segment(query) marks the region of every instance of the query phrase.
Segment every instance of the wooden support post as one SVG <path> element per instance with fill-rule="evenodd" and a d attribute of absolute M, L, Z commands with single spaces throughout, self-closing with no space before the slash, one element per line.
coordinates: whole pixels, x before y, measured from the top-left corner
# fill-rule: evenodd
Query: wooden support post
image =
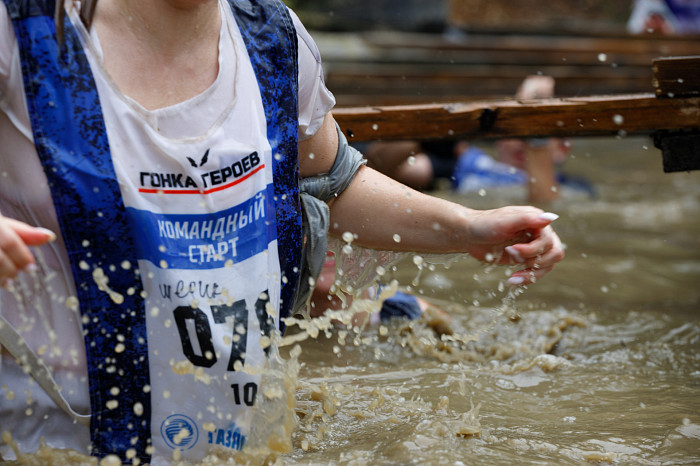
<path fill-rule="evenodd" d="M 653 60 L 654 85 L 656 94 L 659 99 L 669 99 L 700 96 L 700 56 L 690 57 L 672 57 Z M 662 151 L 664 172 L 672 172 L 696 170 L 700 170 L 700 115 L 698 115 L 695 130 L 657 131 L 654 135 L 654 145 Z"/>
<path fill-rule="evenodd" d="M 674 132 L 658 131 L 653 137 L 655 146 L 662 151 L 664 173 L 696 170 L 700 170 L 700 131 L 688 132 Z"/>

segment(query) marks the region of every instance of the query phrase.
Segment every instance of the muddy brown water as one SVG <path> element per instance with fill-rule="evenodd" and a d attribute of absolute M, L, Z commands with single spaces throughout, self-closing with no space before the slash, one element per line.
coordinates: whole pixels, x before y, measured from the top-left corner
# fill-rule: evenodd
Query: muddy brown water
<path fill-rule="evenodd" d="M 395 323 L 361 333 L 369 344 L 347 337 L 344 346 L 335 335 L 302 343 L 299 402 L 300 426 L 295 435 L 295 451 L 284 458 L 293 464 L 579 464 L 585 462 L 620 464 L 696 464 L 700 462 L 700 194 L 700 172 L 663 174 L 660 153 L 646 137 L 574 140 L 572 157 L 563 168 L 567 173 L 585 176 L 595 184 L 596 198 L 566 194 L 549 208 L 561 216 L 554 224 L 567 248 L 567 257 L 546 278 L 511 300 L 498 284 L 505 277 L 503 269 L 490 270 L 466 258 L 447 268 L 422 269 L 416 286 L 417 267 L 407 259 L 390 275 L 451 312 L 460 334 L 478 336 L 478 340 L 468 343 L 443 342 L 421 323 Z M 467 196 L 437 193 L 474 207 L 487 208 L 520 201 L 522 193 L 492 190 Z"/>

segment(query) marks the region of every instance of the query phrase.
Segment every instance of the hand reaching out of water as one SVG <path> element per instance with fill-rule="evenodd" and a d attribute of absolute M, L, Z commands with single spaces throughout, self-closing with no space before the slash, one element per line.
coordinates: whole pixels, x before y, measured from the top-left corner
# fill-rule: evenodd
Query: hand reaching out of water
<path fill-rule="evenodd" d="M 524 268 L 514 273 L 507 282 L 513 285 L 525 285 L 535 282 L 549 272 L 564 256 L 561 241 L 550 225 L 558 216 L 551 213 L 544 213 L 539 209 L 532 207 L 518 207 L 513 206 L 490 210 L 470 212 L 469 245 L 469 253 L 478 260 L 504 265 L 516 263 L 523 264 Z"/>
<path fill-rule="evenodd" d="M 49 230 L 42 228 L 33 227 L 25 223 L 5 217 L 0 214 L 0 286 L 4 286 L 7 282 L 17 276 L 18 273 L 23 270 L 31 270 L 35 265 L 35 261 L 33 256 L 29 249 L 29 246 L 40 246 L 55 239 L 55 234 Z"/>

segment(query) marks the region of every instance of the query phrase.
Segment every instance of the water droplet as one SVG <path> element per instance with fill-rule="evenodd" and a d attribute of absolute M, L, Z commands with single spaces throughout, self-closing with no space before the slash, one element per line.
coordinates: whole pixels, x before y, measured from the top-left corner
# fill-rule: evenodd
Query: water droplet
<path fill-rule="evenodd" d="M 613 122 L 618 125 L 620 125 L 624 123 L 624 118 L 622 115 L 618 114 L 617 114 L 613 116 Z"/>
<path fill-rule="evenodd" d="M 99 465 L 102 466 L 122 466 L 122 462 L 118 455 L 111 454 L 106 456 L 99 461 Z"/>
<path fill-rule="evenodd" d="M 136 402 L 133 407 L 133 409 L 134 413 L 138 416 L 140 416 L 143 414 L 144 410 L 143 406 L 140 402 Z"/>
<path fill-rule="evenodd" d="M 401 238 L 400 235 L 396 234 L 394 234 L 393 237 L 394 242 L 399 243 L 401 242 Z"/>
<path fill-rule="evenodd" d="M 69 296 L 66 300 L 65 302 L 66 306 L 67 307 L 72 310 L 77 311 L 79 307 L 79 303 L 77 297 L 73 296 Z"/>
<path fill-rule="evenodd" d="M 607 60 L 607 54 L 603 53 L 599 53 L 598 56 L 598 60 L 602 63 L 606 62 Z"/>
<path fill-rule="evenodd" d="M 350 242 L 351 244 L 354 239 L 354 234 L 348 231 L 342 234 L 342 237 L 343 241 L 349 244 Z"/>
<path fill-rule="evenodd" d="M 375 131 L 379 130 L 378 129 L 378 123 L 377 125 L 376 123 L 372 125 L 372 129 Z"/>

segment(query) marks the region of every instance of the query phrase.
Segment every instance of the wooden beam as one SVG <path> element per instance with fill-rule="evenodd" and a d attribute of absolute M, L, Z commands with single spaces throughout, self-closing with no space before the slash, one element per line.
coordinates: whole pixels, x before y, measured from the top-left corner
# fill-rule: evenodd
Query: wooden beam
<path fill-rule="evenodd" d="M 384 105 L 391 104 L 391 97 L 404 97 L 406 101 L 433 103 L 441 96 L 448 95 L 457 96 L 458 100 L 471 100 L 486 95 L 513 96 L 525 76 L 539 73 L 551 76 L 556 80 L 556 94 L 561 97 L 581 95 L 618 94 L 653 92 L 652 73 L 649 62 L 643 67 L 620 67 L 616 68 L 595 66 L 525 66 L 484 64 L 480 65 L 448 64 L 425 66 L 410 64 L 344 64 L 327 67 L 326 82 L 339 101 L 351 105 L 364 105 L 368 102 Z M 365 96 L 359 103 L 355 103 L 347 97 L 352 94 Z"/>
<path fill-rule="evenodd" d="M 675 36 L 629 35 L 612 37 L 518 34 L 495 34 L 473 33 L 460 38 L 449 39 L 442 35 L 419 33 L 401 33 L 381 31 L 364 34 L 363 38 L 370 46 L 394 50 L 405 49 L 429 50 L 434 54 L 443 51 L 506 51 L 528 53 L 537 52 L 541 54 L 558 53 L 586 53 L 598 55 L 604 52 L 609 62 L 614 62 L 617 56 L 642 55 L 657 57 L 662 56 L 671 56 L 694 55 L 700 52 L 700 44 L 695 36 Z"/>
<path fill-rule="evenodd" d="M 654 77 L 653 82 L 657 97 L 667 97 L 672 98 L 677 97 L 700 96 L 700 56 L 690 56 L 688 57 L 673 57 L 661 58 L 654 60 L 652 66 Z"/>
<path fill-rule="evenodd" d="M 700 128 L 700 97 L 658 99 L 652 93 L 624 95 L 600 96 L 524 101 L 509 100 L 482 102 L 376 107 L 338 108 L 332 112 L 350 142 L 411 139 L 425 140 L 434 139 L 491 139 L 507 137 L 539 137 L 556 136 L 565 137 L 652 134 L 660 130 L 676 131 Z"/>

